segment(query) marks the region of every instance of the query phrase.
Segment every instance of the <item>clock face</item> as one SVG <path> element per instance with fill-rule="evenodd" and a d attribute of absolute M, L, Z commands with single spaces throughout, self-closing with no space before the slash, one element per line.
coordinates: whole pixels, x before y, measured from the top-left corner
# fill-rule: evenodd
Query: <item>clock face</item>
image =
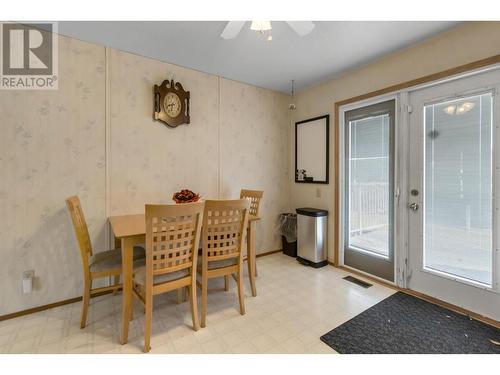
<path fill-rule="evenodd" d="M 154 85 L 154 119 L 162 122 L 169 127 L 174 128 L 182 124 L 190 124 L 190 92 L 185 90 L 179 82 L 175 82 L 172 78 L 172 80 L 164 80 L 161 85 Z"/>
<path fill-rule="evenodd" d="M 170 92 L 165 96 L 163 105 L 165 110 L 166 114 L 172 118 L 174 118 L 178 116 L 181 112 L 182 107 L 180 98 L 177 94 Z"/>

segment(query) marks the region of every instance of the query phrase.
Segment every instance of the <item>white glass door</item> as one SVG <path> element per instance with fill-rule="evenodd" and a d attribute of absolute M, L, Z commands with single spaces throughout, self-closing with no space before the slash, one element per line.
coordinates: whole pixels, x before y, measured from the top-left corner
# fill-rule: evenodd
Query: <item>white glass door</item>
<path fill-rule="evenodd" d="M 496 95 L 500 74 L 494 71 L 416 91 L 410 94 L 410 154 L 408 218 L 409 228 L 409 288 L 416 290 L 500 321 L 500 296 L 498 288 L 497 211 L 495 194 L 498 190 L 495 172 L 498 164 L 494 150 L 497 144 L 498 124 L 498 103 Z"/>

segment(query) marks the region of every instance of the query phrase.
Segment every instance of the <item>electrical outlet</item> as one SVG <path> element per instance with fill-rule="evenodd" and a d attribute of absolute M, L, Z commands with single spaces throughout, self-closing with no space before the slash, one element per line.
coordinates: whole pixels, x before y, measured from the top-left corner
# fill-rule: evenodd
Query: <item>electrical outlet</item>
<path fill-rule="evenodd" d="M 28 294 L 32 292 L 33 288 L 33 281 L 35 273 L 35 271 L 33 270 L 27 270 L 23 272 L 22 286 L 22 290 L 24 294 Z"/>
<path fill-rule="evenodd" d="M 318 186 L 318 188 L 316 188 L 316 196 L 317 198 L 321 198 L 321 190 Z"/>

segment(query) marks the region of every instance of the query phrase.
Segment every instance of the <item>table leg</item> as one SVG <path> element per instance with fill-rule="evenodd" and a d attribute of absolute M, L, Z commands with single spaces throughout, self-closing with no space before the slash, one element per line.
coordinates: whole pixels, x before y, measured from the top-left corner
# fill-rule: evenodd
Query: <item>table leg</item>
<path fill-rule="evenodd" d="M 121 241 L 122 257 L 122 270 L 123 284 L 122 307 L 122 321 L 121 344 L 126 344 L 128 340 L 129 321 L 132 310 L 132 292 L 133 282 L 132 278 L 133 266 L 133 243 L 124 237 Z"/>
<path fill-rule="evenodd" d="M 255 222 L 251 220 L 248 224 L 247 243 L 247 256 L 248 270 L 251 288 L 252 292 L 252 296 L 257 296 L 256 288 L 255 275 Z"/>

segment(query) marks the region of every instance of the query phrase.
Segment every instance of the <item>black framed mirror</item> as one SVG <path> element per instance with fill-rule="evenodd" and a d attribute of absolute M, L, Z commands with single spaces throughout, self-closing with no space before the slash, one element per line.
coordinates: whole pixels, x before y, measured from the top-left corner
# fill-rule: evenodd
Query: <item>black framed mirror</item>
<path fill-rule="evenodd" d="M 325 115 L 301 121 L 295 123 L 295 182 L 300 183 L 310 183 L 329 184 L 329 115 Z"/>

